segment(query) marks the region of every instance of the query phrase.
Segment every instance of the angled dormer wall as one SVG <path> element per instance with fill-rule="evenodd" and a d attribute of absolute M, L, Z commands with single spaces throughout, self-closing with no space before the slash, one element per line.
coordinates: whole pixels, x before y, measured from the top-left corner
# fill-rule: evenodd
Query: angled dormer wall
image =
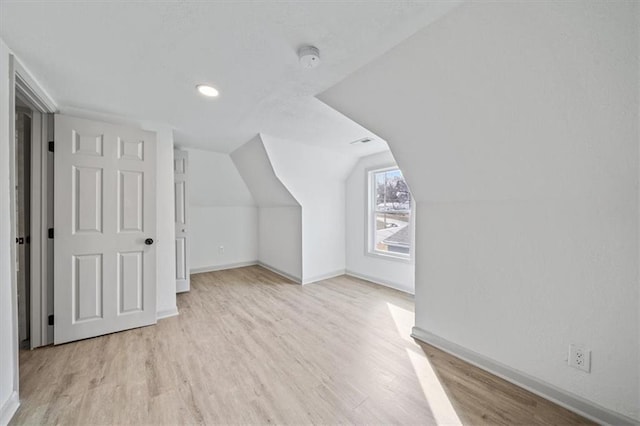
<path fill-rule="evenodd" d="M 294 141 L 285 140 L 268 135 L 261 135 L 263 142 L 276 175 L 279 179 L 300 204 L 302 208 L 302 243 L 303 283 L 310 283 L 345 273 L 345 200 L 345 180 L 358 159 L 330 150 Z"/>
<path fill-rule="evenodd" d="M 417 201 L 416 293 L 416 326 L 430 336 L 544 382 L 563 392 L 586 399 L 590 404 L 640 421 L 640 343 L 638 257 L 638 202 L 639 6 L 638 2 L 469 3 L 456 9 L 325 92 L 319 98 L 388 141 Z M 568 367 L 565 356 L 571 343 L 578 343 L 592 350 L 590 374 Z"/>
<path fill-rule="evenodd" d="M 259 260 L 263 265 L 305 284 L 345 273 L 345 180 L 355 163 L 357 158 L 345 156 L 331 150 L 261 134 L 233 152 L 231 157 L 250 190 L 259 208 Z"/>
<path fill-rule="evenodd" d="M 249 189 L 258 208 L 258 260 L 260 264 L 298 282 L 303 282 L 302 245 L 302 215 L 300 205 L 276 175 L 260 135 L 257 136 L 233 152 L 231 157 L 236 167 Z"/>

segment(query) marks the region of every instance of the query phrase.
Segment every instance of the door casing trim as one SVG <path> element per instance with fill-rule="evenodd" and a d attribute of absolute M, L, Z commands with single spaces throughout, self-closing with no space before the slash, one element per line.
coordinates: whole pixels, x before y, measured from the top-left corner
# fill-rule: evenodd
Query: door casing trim
<path fill-rule="evenodd" d="M 13 53 L 9 53 L 9 60 L 9 172 L 10 198 L 9 202 L 10 234 L 10 263 L 11 285 L 11 313 L 13 325 L 12 336 L 14 369 L 13 376 L 13 391 L 17 397 L 19 393 L 18 323 L 17 289 L 16 248 L 14 243 L 16 236 L 16 219 L 15 215 L 16 201 L 15 178 L 16 168 L 15 159 L 16 145 L 15 110 L 16 106 L 15 99 L 17 94 L 37 112 L 44 114 L 55 113 L 58 108 L 56 103 L 22 64 L 18 60 Z M 32 210 L 32 215 L 42 215 L 41 211 Z M 35 186 L 40 187 L 40 181 L 31 181 Z M 32 270 L 32 280 L 41 275 L 34 275 Z M 32 222 L 30 231 L 34 231 Z M 32 262 L 33 269 L 36 262 Z M 36 312 L 32 308 L 32 315 Z M 31 172 L 33 177 L 34 167 Z M 32 237 L 37 234 L 32 232 Z M 32 327 L 34 322 L 32 317 Z M 42 266 L 38 263 L 37 267 Z M 32 188 L 32 197 L 34 192 Z"/>

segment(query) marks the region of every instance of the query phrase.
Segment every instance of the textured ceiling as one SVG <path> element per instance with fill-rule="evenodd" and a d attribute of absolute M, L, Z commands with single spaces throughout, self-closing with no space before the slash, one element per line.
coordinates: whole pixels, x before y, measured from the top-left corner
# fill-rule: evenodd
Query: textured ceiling
<path fill-rule="evenodd" d="M 228 153 L 260 133 L 337 150 L 348 155 L 362 156 L 385 149 L 385 142 L 349 146 L 350 141 L 372 135 L 368 131 L 319 101 L 315 96 L 454 7 L 458 2 L 406 2 L 396 1 L 366 2 L 269 2 L 265 1 L 211 2 L 131 2 L 11 1 L 1 0 L 0 5 L 0 35 L 58 103 L 62 111 L 77 108 L 165 123 L 173 127 L 176 143 Z M 302 69 L 297 62 L 296 50 L 305 43 L 316 45 L 321 51 L 321 65 L 314 69 Z M 206 81 L 220 90 L 220 97 L 213 99 L 203 98 L 193 87 Z"/>

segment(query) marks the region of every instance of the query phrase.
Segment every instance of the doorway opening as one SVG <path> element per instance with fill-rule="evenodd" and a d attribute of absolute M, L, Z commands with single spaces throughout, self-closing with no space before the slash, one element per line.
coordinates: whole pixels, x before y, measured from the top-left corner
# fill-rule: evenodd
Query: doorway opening
<path fill-rule="evenodd" d="M 30 238 L 30 224 L 31 174 L 32 112 L 28 105 L 16 97 L 15 126 L 16 143 L 15 156 L 15 185 L 16 249 L 17 292 L 18 314 L 18 336 L 20 349 L 30 349 L 31 313 Z"/>
<path fill-rule="evenodd" d="M 31 349 L 49 344 L 53 342 L 53 265 L 53 241 L 49 232 L 53 229 L 53 153 L 49 151 L 53 128 L 53 113 L 57 109 L 36 90 L 37 85 L 12 56 L 11 67 L 14 78 L 11 109 L 12 117 L 10 154 L 11 162 L 10 178 L 11 194 L 11 234 L 15 244 L 12 250 L 12 289 L 15 299 L 13 310 L 16 323 L 15 334 L 16 362 L 18 349 Z"/>

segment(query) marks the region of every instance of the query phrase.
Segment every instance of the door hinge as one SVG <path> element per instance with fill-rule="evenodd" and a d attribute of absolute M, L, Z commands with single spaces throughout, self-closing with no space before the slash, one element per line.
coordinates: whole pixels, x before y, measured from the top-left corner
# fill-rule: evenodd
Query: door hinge
<path fill-rule="evenodd" d="M 49 326 L 53 326 L 54 324 L 54 315 L 49 315 L 48 318 L 48 324 Z"/>
<path fill-rule="evenodd" d="M 48 237 L 49 239 L 53 239 L 54 237 L 54 228 L 48 228 Z"/>
<path fill-rule="evenodd" d="M 48 144 L 48 151 L 53 153 L 54 151 L 54 141 L 49 141 Z"/>

